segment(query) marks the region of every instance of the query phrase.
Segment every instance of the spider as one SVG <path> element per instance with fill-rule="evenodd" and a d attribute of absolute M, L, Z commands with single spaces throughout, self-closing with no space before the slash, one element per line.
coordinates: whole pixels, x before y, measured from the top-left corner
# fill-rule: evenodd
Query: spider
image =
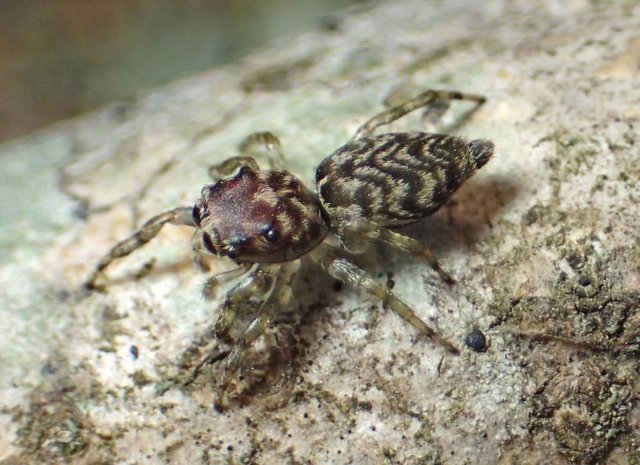
<path fill-rule="evenodd" d="M 204 297 L 212 298 L 215 289 L 220 283 L 242 278 L 227 294 L 213 329 L 217 338 L 227 338 L 238 311 L 250 298 L 259 302 L 259 312 L 235 341 L 226 359 L 223 375 L 218 386 L 216 406 L 220 411 L 225 403 L 225 392 L 239 369 L 248 350 L 292 299 L 291 283 L 302 259 L 307 257 L 316 262 L 331 276 L 371 294 L 424 335 L 456 355 L 459 349 L 424 322 L 409 306 L 347 258 L 349 254 L 363 254 L 374 241 L 382 241 L 425 260 L 447 284 L 455 282 L 430 250 L 418 241 L 396 232 L 395 228 L 415 222 L 437 211 L 464 182 L 489 160 L 494 151 L 494 144 L 487 140 L 466 140 L 451 135 L 419 132 L 403 132 L 375 135 L 374 130 L 422 107 L 428 111 L 449 100 L 466 100 L 475 102 L 474 110 L 486 101 L 483 96 L 452 91 L 428 90 L 404 103 L 375 115 L 359 128 L 351 140 L 321 162 L 316 171 L 316 192 L 312 191 L 289 171 L 273 168 L 261 170 L 252 156 L 236 156 L 210 168 L 209 172 L 217 182 L 203 187 L 200 198 L 193 206 L 176 208 L 159 214 L 142 225 L 138 231 L 112 248 L 99 262 L 87 283 L 88 288 L 100 289 L 105 270 L 114 260 L 128 255 L 148 242 L 168 223 L 195 227 L 192 243 L 197 263 L 203 264 L 202 255 L 227 256 L 239 266 L 235 269 L 209 277 L 204 284 Z M 245 149 L 256 143 L 264 145 L 277 155 L 282 156 L 279 139 L 269 132 L 251 134 L 243 144 Z"/>

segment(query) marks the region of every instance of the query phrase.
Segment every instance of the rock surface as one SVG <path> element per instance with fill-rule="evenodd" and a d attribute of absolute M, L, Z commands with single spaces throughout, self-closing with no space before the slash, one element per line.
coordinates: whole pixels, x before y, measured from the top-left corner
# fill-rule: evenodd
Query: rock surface
<path fill-rule="evenodd" d="M 0 287 L 0 463 L 297 464 L 639 463 L 640 457 L 639 361 L 640 349 L 640 92 L 640 7 L 634 2 L 519 2 L 503 0 L 446 2 L 409 0 L 389 3 L 332 19 L 324 29 L 284 41 L 243 60 L 0 147 Z M 430 87 L 485 94 L 489 101 L 458 128 L 455 123 L 468 104 L 456 102 L 437 130 L 494 140 L 496 155 L 442 210 L 406 231 L 431 247 L 459 283 L 450 289 L 423 263 L 382 246 L 359 261 L 463 350 L 460 356 L 450 356 L 369 298 L 337 285 L 313 267 L 303 267 L 296 284 L 292 318 L 255 347 L 252 392 L 238 397 L 226 413 L 211 409 L 221 364 L 206 365 L 190 380 L 194 364 L 210 346 L 205 334 L 220 308 L 222 293 L 211 303 L 201 299 L 202 273 L 190 265 L 190 229 L 167 226 L 155 241 L 110 268 L 107 292 L 87 292 L 81 287 L 99 257 L 146 218 L 171 207 L 193 204 L 207 179 L 207 167 L 237 153 L 238 143 L 251 131 L 270 130 L 281 136 L 289 169 L 310 184 L 318 162 L 346 141 L 359 125 L 382 108 Z M 394 123 L 390 130 L 422 130 L 427 123 L 414 114 Z M 222 259 L 212 264 L 213 272 L 230 268 Z M 478 330 L 487 337 L 488 347 L 478 343 Z"/>

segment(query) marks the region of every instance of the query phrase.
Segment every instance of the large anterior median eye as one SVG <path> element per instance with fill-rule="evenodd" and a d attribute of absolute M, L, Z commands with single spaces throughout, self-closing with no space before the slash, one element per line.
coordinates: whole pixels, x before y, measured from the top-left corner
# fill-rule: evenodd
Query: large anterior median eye
<path fill-rule="evenodd" d="M 217 254 L 217 250 L 214 244 L 210 234 L 207 232 L 203 232 L 202 240 L 204 245 L 207 250 L 213 254 Z"/>

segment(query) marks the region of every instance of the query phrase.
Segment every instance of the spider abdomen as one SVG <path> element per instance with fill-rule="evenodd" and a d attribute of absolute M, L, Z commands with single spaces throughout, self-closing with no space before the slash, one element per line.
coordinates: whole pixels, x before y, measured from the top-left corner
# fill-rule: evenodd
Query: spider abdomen
<path fill-rule="evenodd" d="M 369 219 L 382 226 L 390 226 L 408 223 L 429 215 L 437 210 L 473 173 L 487 162 L 493 153 L 493 143 L 483 140 L 466 141 L 458 137 L 441 134 L 417 133 L 392 133 L 358 139 L 341 147 L 319 165 L 316 174 L 316 180 L 321 201 L 330 216 L 337 211 Z"/>

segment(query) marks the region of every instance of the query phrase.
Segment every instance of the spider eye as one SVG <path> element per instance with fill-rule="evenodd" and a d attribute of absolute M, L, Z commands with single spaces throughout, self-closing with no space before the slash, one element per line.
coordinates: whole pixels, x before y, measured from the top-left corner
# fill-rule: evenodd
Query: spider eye
<path fill-rule="evenodd" d="M 193 208 L 192 213 L 193 220 L 197 227 L 201 228 L 201 213 L 199 208 L 196 204 Z"/>
<path fill-rule="evenodd" d="M 243 246 L 249 245 L 251 241 L 247 237 L 240 235 L 236 235 L 230 239 L 229 244 L 225 252 L 228 257 L 234 259 L 238 257 L 242 251 Z"/>
<path fill-rule="evenodd" d="M 277 228 L 271 224 L 270 224 L 262 230 L 262 234 L 265 239 L 270 242 L 273 242 L 277 240 L 279 236 L 279 232 Z"/>
<path fill-rule="evenodd" d="M 217 254 L 217 250 L 213 242 L 211 235 L 207 232 L 203 232 L 202 241 L 206 249 L 213 254 Z"/>
<path fill-rule="evenodd" d="M 234 259 L 238 257 L 240 252 L 240 251 L 239 247 L 235 246 L 229 246 L 227 251 L 226 254 L 229 258 Z"/>

